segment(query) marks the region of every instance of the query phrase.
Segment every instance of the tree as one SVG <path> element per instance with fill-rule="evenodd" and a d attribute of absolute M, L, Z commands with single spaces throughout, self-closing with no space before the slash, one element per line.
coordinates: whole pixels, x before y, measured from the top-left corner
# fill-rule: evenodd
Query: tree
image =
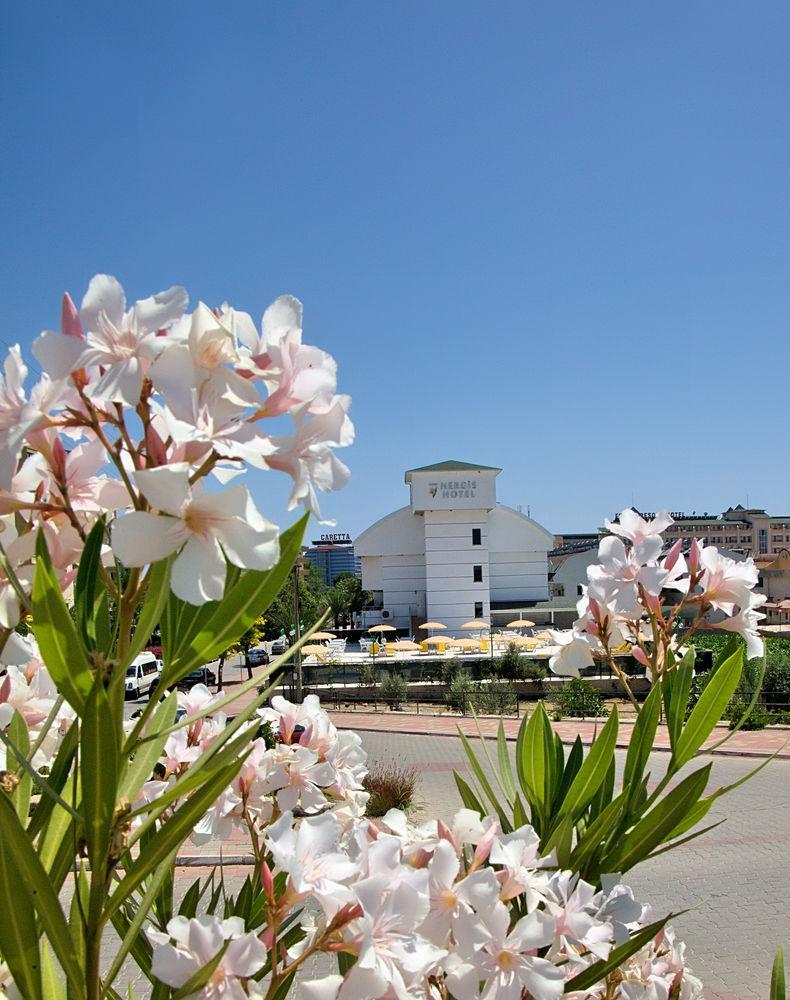
<path fill-rule="evenodd" d="M 328 588 L 324 595 L 324 607 L 329 609 L 332 620 L 335 627 L 350 624 L 353 614 L 362 610 L 370 602 L 370 594 L 363 590 L 360 579 L 353 574 L 345 573 L 337 576 L 332 587 Z"/>
<path fill-rule="evenodd" d="M 237 641 L 231 644 L 219 657 L 217 673 L 217 692 L 223 689 L 223 671 L 225 660 L 230 656 L 240 653 L 244 653 L 248 678 L 252 678 L 252 668 L 249 661 L 249 650 L 258 645 L 264 637 L 266 626 L 266 620 L 265 616 L 259 616 L 250 626 Z"/>
<path fill-rule="evenodd" d="M 299 595 L 301 629 L 307 629 L 316 622 L 326 605 L 322 603 L 322 597 L 326 589 L 319 573 L 312 563 L 307 562 L 299 571 Z M 287 581 L 267 611 L 264 635 L 265 640 L 272 640 L 282 635 L 290 637 L 294 628 L 294 595 L 292 574 Z"/>

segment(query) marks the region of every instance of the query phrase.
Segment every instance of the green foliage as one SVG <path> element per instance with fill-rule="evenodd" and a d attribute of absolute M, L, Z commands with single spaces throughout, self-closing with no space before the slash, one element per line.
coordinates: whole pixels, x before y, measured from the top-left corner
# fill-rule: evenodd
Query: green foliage
<path fill-rule="evenodd" d="M 370 602 L 370 594 L 362 589 L 361 580 L 353 574 L 346 573 L 337 575 L 332 586 L 325 591 L 321 599 L 321 606 L 330 610 L 330 618 L 336 628 L 351 624 L 353 614 L 362 610 Z"/>
<path fill-rule="evenodd" d="M 360 669 L 359 676 L 359 684 L 366 687 L 372 687 L 378 684 L 379 676 L 379 669 L 375 663 L 363 663 Z"/>
<path fill-rule="evenodd" d="M 461 673 L 465 673 L 465 666 L 457 657 L 452 657 L 441 661 L 441 680 L 446 685 L 451 685 L 456 676 Z"/>
<path fill-rule="evenodd" d="M 494 682 L 475 684 L 470 696 L 470 700 L 475 712 L 479 714 L 496 715 L 515 714 L 518 706 L 518 697 L 515 686 L 510 683 Z"/>
<path fill-rule="evenodd" d="M 406 700 L 408 691 L 408 684 L 405 678 L 401 675 L 393 671 L 389 671 L 384 675 L 379 686 L 379 692 L 380 696 L 391 710 L 401 710 Z"/>
<path fill-rule="evenodd" d="M 558 712 L 564 717 L 594 718 L 608 716 L 608 711 L 605 706 L 604 699 L 600 692 L 589 683 L 581 678 L 572 678 L 569 682 L 562 685 L 551 695 L 551 703 Z"/>
<path fill-rule="evenodd" d="M 519 646 L 515 643 L 510 643 L 506 651 L 501 657 L 494 661 L 494 671 L 497 676 L 505 680 L 514 681 L 534 680 L 539 681 L 546 677 L 546 668 L 541 662 L 533 660 L 522 654 Z"/>
<path fill-rule="evenodd" d="M 391 763 L 372 766 L 368 774 L 363 780 L 363 786 L 370 795 L 366 808 L 366 815 L 370 817 L 382 817 L 392 808 L 406 811 L 413 805 L 418 773 L 413 767 Z"/>
<path fill-rule="evenodd" d="M 530 822 L 540 838 L 540 852 L 555 849 L 560 867 L 569 867 L 597 886 L 605 872 L 623 873 L 644 861 L 706 832 L 712 826 L 698 828 L 714 801 L 736 785 L 723 786 L 708 794 L 712 764 L 691 769 L 681 781 L 677 773 L 701 751 L 740 680 L 743 667 L 741 648 L 728 646 L 729 655 L 719 661 L 695 707 L 689 712 L 691 657 L 658 680 L 641 709 L 630 739 L 622 782 L 616 780 L 615 761 L 619 724 L 616 708 L 586 751 L 579 737 L 569 751 L 554 732 L 542 702 L 521 725 L 516 743 L 514 771 L 501 723 L 496 745 L 496 764 L 489 749 L 489 742 L 481 737 L 482 755 L 496 776 L 496 789 L 492 786 L 479 758 L 467 740 L 462 738 L 472 774 L 470 782 L 456 773 L 455 780 L 465 806 L 484 814 L 494 810 L 505 832 Z M 646 772 L 661 709 L 667 718 L 672 754 L 661 759 L 665 766 L 664 775 Z M 648 780 L 656 785 L 648 792 Z"/>
<path fill-rule="evenodd" d="M 469 710 L 471 696 L 475 688 L 474 682 L 465 670 L 462 668 L 454 671 L 444 695 L 444 700 L 449 707 L 464 714 Z"/>
<path fill-rule="evenodd" d="M 320 573 L 312 563 L 307 561 L 298 573 L 300 615 L 302 630 L 310 628 L 317 622 L 326 606 L 323 597 L 325 589 Z M 294 601 L 293 576 L 289 577 L 283 584 L 268 608 L 260 608 L 259 613 L 266 611 L 264 630 L 264 638 L 270 641 L 282 635 L 290 636 L 294 628 Z"/>

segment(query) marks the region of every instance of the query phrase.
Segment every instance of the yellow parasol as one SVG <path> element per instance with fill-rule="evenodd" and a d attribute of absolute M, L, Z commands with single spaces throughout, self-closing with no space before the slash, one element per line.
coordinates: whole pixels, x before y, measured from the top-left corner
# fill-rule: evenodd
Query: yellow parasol
<path fill-rule="evenodd" d="M 398 630 L 394 627 L 389 625 L 384 624 L 380 624 L 371 627 L 367 630 L 370 632 L 381 632 L 381 633 L 390 631 L 395 632 Z"/>
<path fill-rule="evenodd" d="M 507 624 L 506 628 L 530 627 L 534 627 L 536 623 L 532 621 L 523 619 L 520 618 Z"/>
<path fill-rule="evenodd" d="M 302 647 L 301 651 L 303 655 L 312 655 L 323 659 L 329 652 L 325 646 L 314 644 L 309 644 Z"/>
<path fill-rule="evenodd" d="M 421 641 L 427 644 L 436 645 L 443 644 L 447 644 L 451 643 L 455 641 L 452 637 L 446 636 L 431 636 Z"/>
<path fill-rule="evenodd" d="M 482 644 L 480 640 L 470 638 L 454 639 L 449 644 L 456 648 L 465 650 L 480 649 Z"/>
<path fill-rule="evenodd" d="M 329 632 L 315 632 L 311 637 L 312 639 L 320 641 L 325 640 L 331 640 L 337 638 L 336 634 Z"/>
<path fill-rule="evenodd" d="M 399 640 L 392 644 L 392 648 L 398 651 L 419 651 L 421 647 L 418 643 L 413 642 L 409 640 Z"/>
<path fill-rule="evenodd" d="M 443 630 L 447 628 L 445 624 L 437 622 L 432 622 L 430 621 L 425 623 L 418 626 L 419 630 Z"/>

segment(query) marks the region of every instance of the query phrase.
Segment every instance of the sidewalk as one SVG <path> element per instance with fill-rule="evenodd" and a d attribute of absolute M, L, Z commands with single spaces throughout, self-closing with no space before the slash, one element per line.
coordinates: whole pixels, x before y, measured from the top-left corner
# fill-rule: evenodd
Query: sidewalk
<path fill-rule="evenodd" d="M 337 728 L 416 735 L 457 736 L 459 730 L 469 737 L 477 735 L 477 725 L 474 718 L 462 717 L 405 715 L 394 712 L 367 713 L 330 711 L 330 717 Z M 776 754 L 778 758 L 790 760 L 790 729 L 769 729 L 734 733 L 725 744 L 710 753 L 727 756 L 765 758 Z M 578 735 L 587 746 L 606 720 L 553 722 L 552 727 L 564 743 L 572 744 Z M 500 718 L 484 717 L 477 720 L 484 736 L 496 737 Z M 653 745 L 654 750 L 670 751 L 670 742 L 666 726 L 659 726 Z M 624 749 L 628 747 L 633 726 L 632 721 L 620 722 L 617 746 Z M 515 740 L 522 720 L 506 717 L 503 721 L 507 740 Z M 704 747 L 711 746 L 728 734 L 727 726 L 718 726 Z"/>

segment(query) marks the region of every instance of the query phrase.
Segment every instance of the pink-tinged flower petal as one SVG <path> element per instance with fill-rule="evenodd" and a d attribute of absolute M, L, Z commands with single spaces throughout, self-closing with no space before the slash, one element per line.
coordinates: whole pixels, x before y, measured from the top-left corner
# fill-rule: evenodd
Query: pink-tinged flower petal
<path fill-rule="evenodd" d="M 71 372 L 81 367 L 80 360 L 85 350 L 85 343 L 80 339 L 51 331 L 45 331 L 33 342 L 32 352 L 43 370 L 54 379 L 66 378 Z"/>
<path fill-rule="evenodd" d="M 330 974 L 319 980 L 313 980 L 300 983 L 300 991 L 306 1000 L 335 1000 L 339 990 L 343 982 L 343 976 L 335 974 Z"/>
<path fill-rule="evenodd" d="M 172 566 L 171 587 L 176 596 L 188 603 L 198 605 L 208 601 L 221 599 L 224 593 L 226 570 L 226 563 L 219 544 L 215 537 L 205 538 L 192 536 Z"/>
<path fill-rule="evenodd" d="M 176 988 L 185 984 L 197 971 L 200 966 L 194 957 L 177 949 L 170 944 L 165 944 L 155 947 L 151 970 L 154 976 L 166 984 Z"/>
<path fill-rule="evenodd" d="M 217 533 L 228 559 L 237 566 L 263 571 L 269 569 L 276 564 L 280 553 L 278 527 L 262 518 L 256 523 L 250 523 L 241 518 L 234 518 L 228 520 Z"/>
<path fill-rule="evenodd" d="M 174 552 L 181 546 L 188 536 L 182 522 L 176 519 L 147 512 L 133 511 L 117 519 L 112 527 L 111 536 L 112 549 L 120 561 L 127 567 L 141 566 L 161 560 Z"/>
<path fill-rule="evenodd" d="M 81 305 L 80 318 L 83 328 L 87 331 L 94 331 L 98 328 L 100 315 L 104 313 L 108 320 L 117 328 L 121 327 L 126 306 L 126 300 L 122 286 L 115 277 L 103 274 L 97 274 L 91 280 Z"/>
<path fill-rule="evenodd" d="M 242 977 L 250 977 L 260 970 L 265 964 L 267 959 L 267 950 L 261 942 L 251 933 L 230 942 L 222 962 L 223 968 L 234 975 Z"/>
<path fill-rule="evenodd" d="M 189 481 L 189 466 L 184 462 L 145 470 L 137 471 L 134 476 L 135 482 L 151 506 L 174 516 L 180 516 L 190 492 Z"/>
<path fill-rule="evenodd" d="M 265 311 L 262 318 L 262 330 L 265 340 L 269 342 L 278 342 L 292 332 L 301 331 L 302 323 L 302 304 L 296 297 L 289 295 L 281 295 Z"/>
<path fill-rule="evenodd" d="M 167 327 L 180 318 L 187 308 L 189 299 L 187 291 L 182 286 L 173 286 L 165 290 L 142 300 L 136 302 L 131 311 L 133 324 L 140 330 L 151 331 Z"/>
<path fill-rule="evenodd" d="M 136 407 L 139 400 L 142 388 L 143 373 L 141 361 L 138 357 L 130 357 L 125 360 L 111 365 L 96 383 L 90 385 L 85 391 L 92 397 L 100 401 L 124 403 L 131 407 Z"/>

